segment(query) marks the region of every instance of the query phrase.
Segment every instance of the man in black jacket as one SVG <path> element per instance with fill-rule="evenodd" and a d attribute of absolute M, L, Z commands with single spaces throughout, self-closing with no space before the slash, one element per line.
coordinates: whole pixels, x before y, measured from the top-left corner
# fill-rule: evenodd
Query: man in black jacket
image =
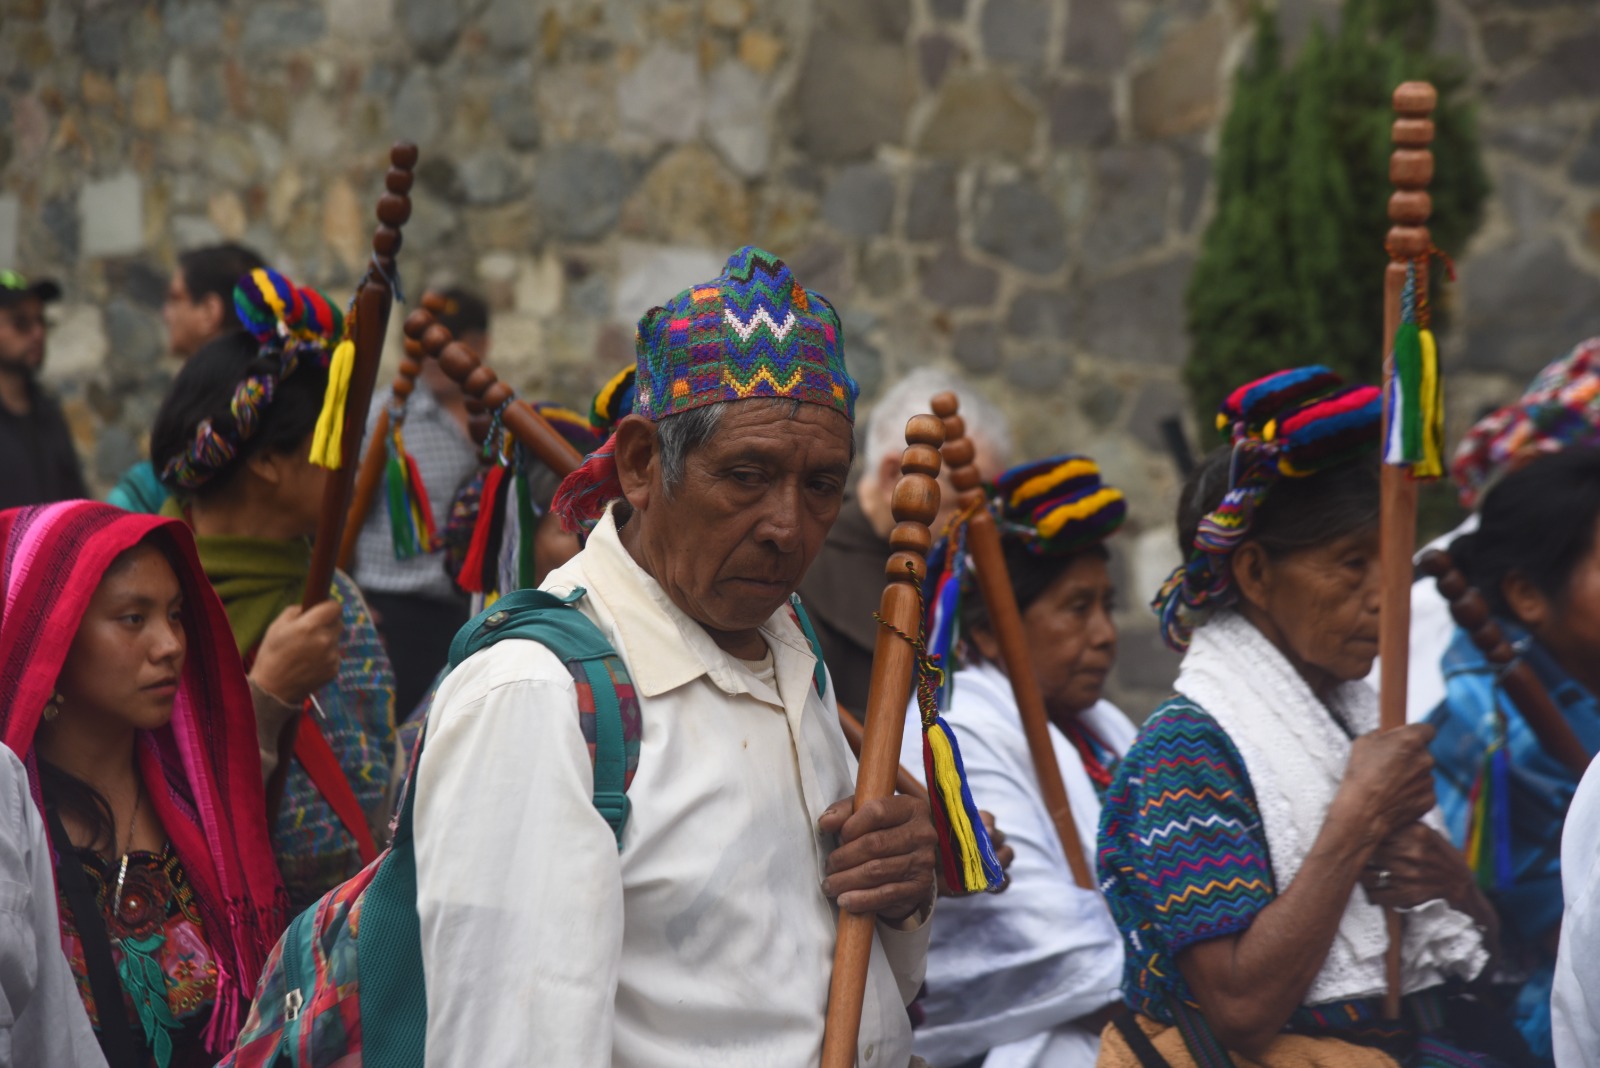
<path fill-rule="evenodd" d="M 50 279 L 31 283 L 14 271 L 0 271 L 0 509 L 87 496 L 79 459 L 59 404 L 41 390 L 36 380 L 45 356 L 46 325 L 43 306 L 60 298 L 62 289 Z"/>

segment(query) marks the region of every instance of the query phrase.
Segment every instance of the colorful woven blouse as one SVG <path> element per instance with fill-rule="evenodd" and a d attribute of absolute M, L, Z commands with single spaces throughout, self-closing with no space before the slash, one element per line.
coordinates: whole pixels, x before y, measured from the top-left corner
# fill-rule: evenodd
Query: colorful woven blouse
<path fill-rule="evenodd" d="M 121 970 L 129 952 L 155 965 L 165 983 L 172 1049 L 168 1064 L 173 1068 L 213 1064 L 217 1058 L 203 1049 L 202 1032 L 210 1017 L 216 991 L 218 972 L 189 883 L 170 844 L 159 853 L 131 852 L 119 909 L 112 911 L 118 866 L 91 850 L 75 850 L 75 858 L 83 867 L 112 941 L 112 955 Z M 95 1004 L 77 924 L 57 880 L 63 947 L 95 1032 L 101 1029 L 101 1007 Z M 124 977 L 125 1011 L 136 1041 L 146 1034 Z M 153 1065 L 158 1060 L 146 1045 L 145 1051 Z"/>
<path fill-rule="evenodd" d="M 1179 694 L 1167 700 L 1146 723 L 1118 769 L 1102 809 L 1099 839 L 1099 872 L 1102 888 L 1125 944 L 1123 995 L 1133 1010 L 1189 1032 L 1199 1017 L 1199 1006 L 1176 964 L 1176 956 L 1191 945 L 1243 932 L 1277 896 L 1268 844 L 1245 762 L 1222 727 L 1196 704 Z M 1367 998 L 1300 1007 L 1290 1018 L 1285 1031 L 1306 1035 L 1340 1033 L 1353 1041 L 1388 1040 L 1390 1028 L 1383 1022 L 1380 999 Z M 1407 997 L 1408 1021 L 1426 1033 L 1439 1025 L 1429 998 Z M 1434 1057 L 1449 1048 L 1434 1042 L 1429 1047 Z"/>

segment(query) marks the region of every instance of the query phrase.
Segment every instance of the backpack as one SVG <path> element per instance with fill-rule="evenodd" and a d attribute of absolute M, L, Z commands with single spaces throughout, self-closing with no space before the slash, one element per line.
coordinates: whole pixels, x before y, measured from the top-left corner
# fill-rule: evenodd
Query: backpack
<path fill-rule="evenodd" d="M 392 843 L 377 859 L 295 918 L 269 956 L 236 1048 L 221 1063 L 232 1068 L 420 1068 L 423 1062 L 427 1014 L 420 940 L 413 827 L 416 774 L 426 730 L 418 738 L 404 785 Z M 519 638 L 541 642 L 565 664 L 577 683 L 580 722 L 594 768 L 594 804 L 616 835 L 619 851 L 630 808 L 626 792 L 638 763 L 641 726 L 638 701 L 625 665 L 600 630 L 574 606 L 585 592 L 581 587 L 565 598 L 531 588 L 510 593 L 464 626 L 451 643 L 449 669 L 502 639 Z"/>

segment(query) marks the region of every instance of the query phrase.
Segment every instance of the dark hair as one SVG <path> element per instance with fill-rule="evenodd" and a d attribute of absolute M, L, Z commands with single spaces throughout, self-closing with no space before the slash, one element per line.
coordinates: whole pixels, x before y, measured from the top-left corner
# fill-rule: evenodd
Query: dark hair
<path fill-rule="evenodd" d="M 1003 535 L 1001 543 L 1011 587 L 1019 612 L 1024 612 L 1079 560 L 1087 556 L 1109 560 L 1109 551 L 1103 543 L 1096 543 L 1070 553 L 1050 556 L 1031 553 L 1019 539 Z M 960 614 L 963 634 L 979 628 L 992 631 L 988 609 L 977 588 L 970 568 L 963 578 Z"/>
<path fill-rule="evenodd" d="M 1376 523 L 1379 516 L 1379 466 L 1375 457 L 1343 464 L 1301 478 L 1284 477 L 1270 487 L 1254 516 L 1248 537 L 1274 558 L 1331 543 Z M 1182 488 L 1178 511 L 1179 550 L 1185 560 L 1190 559 L 1201 520 L 1220 505 L 1228 490 L 1233 447 L 1225 445 L 1211 451 L 1187 477 Z"/>
<path fill-rule="evenodd" d="M 1495 614 L 1516 618 L 1502 591 L 1505 579 L 1516 572 L 1557 605 L 1564 603 L 1574 571 L 1594 546 L 1600 514 L 1600 447 L 1574 447 L 1535 459 L 1504 478 L 1488 493 L 1481 504 L 1479 530 L 1454 539 L 1449 550 L 1453 561 L 1473 586 L 1483 594 Z"/>
<path fill-rule="evenodd" d="M 437 321 L 451 331 L 452 335 L 457 339 L 474 332 L 487 334 L 489 322 L 489 307 L 479 295 L 460 287 L 451 287 L 442 291 L 441 296 L 450 303 L 445 312 L 437 316 Z"/>
<path fill-rule="evenodd" d="M 221 299 L 224 315 L 220 330 L 227 332 L 241 329 L 242 325 L 234 309 L 233 292 L 240 277 L 266 265 L 264 260 L 251 249 L 235 243 L 223 243 L 190 250 L 179 255 L 178 266 L 191 300 L 197 302 L 208 295 L 216 295 Z"/>
<path fill-rule="evenodd" d="M 166 483 L 166 466 L 190 447 L 199 424 L 208 418 L 219 432 L 236 435 L 236 422 L 229 408 L 236 388 L 249 375 L 277 376 L 282 359 L 275 349 L 262 350 L 259 342 L 247 332 L 236 331 L 207 343 L 184 365 L 169 388 L 156 417 L 151 434 L 151 462 Z M 297 450 L 315 428 L 327 387 L 327 369 L 312 358 L 302 358 L 291 375 L 275 383 L 273 398 L 262 410 L 258 429 L 238 449 L 230 461 L 203 485 L 190 493 L 203 499 L 224 486 L 247 459 L 259 452 L 288 453 Z"/>

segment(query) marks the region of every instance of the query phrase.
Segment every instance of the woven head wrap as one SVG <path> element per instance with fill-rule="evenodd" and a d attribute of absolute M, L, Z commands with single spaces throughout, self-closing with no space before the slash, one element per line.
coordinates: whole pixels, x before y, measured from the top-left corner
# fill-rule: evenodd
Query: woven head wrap
<path fill-rule="evenodd" d="M 1237 388 L 1222 404 L 1217 426 L 1229 431 L 1233 450 L 1227 491 L 1217 508 L 1202 518 L 1186 561 L 1171 573 L 1152 603 L 1168 646 L 1180 652 L 1186 651 L 1192 632 L 1213 610 L 1231 605 L 1237 597 L 1230 567 L 1232 554 L 1250 535 L 1257 512 L 1271 490 L 1282 478 L 1304 477 L 1354 461 L 1379 448 L 1381 424 L 1381 392 L 1374 386 L 1345 386 L 1342 379 L 1326 367 L 1311 366 L 1280 371 Z"/>
<path fill-rule="evenodd" d="M 637 326 L 633 413 L 655 421 L 713 403 L 758 398 L 790 399 L 833 409 L 852 421 L 859 389 L 844 365 L 841 322 L 829 301 L 803 287 L 783 260 L 770 253 L 748 245 L 732 254 L 718 278 L 690 287 L 643 316 Z M 608 502 L 622 496 L 614 465 L 614 435 L 562 484 L 552 506 L 570 532 L 592 525 Z M 618 400 L 626 391 L 620 379 L 614 379 Z"/>
<path fill-rule="evenodd" d="M 1542 369 L 1519 400 L 1490 414 L 1478 422 L 1459 444 L 1450 467 L 1463 507 L 1474 509 L 1491 486 L 1501 477 L 1538 455 L 1557 452 L 1570 446 L 1600 444 L 1600 336 L 1579 343 L 1570 353 Z"/>
<path fill-rule="evenodd" d="M 259 356 L 277 356 L 276 366 L 250 374 L 237 384 L 228 404 L 228 418 L 204 418 L 197 426 L 191 441 L 184 451 L 171 459 L 161 473 L 161 480 L 169 489 L 191 491 L 205 485 L 234 462 L 243 446 L 257 434 L 279 384 L 306 362 L 326 369 L 334 345 L 342 338 L 345 318 L 334 303 L 315 290 L 299 287 L 271 268 L 259 268 L 240 278 L 232 296 L 239 319 L 260 344 Z"/>
<path fill-rule="evenodd" d="M 1099 466 L 1086 456 L 1064 455 L 1015 466 L 996 478 L 993 505 L 1001 531 L 1021 542 L 1033 554 L 1041 556 L 1070 555 L 1099 542 L 1120 526 L 1126 516 L 1126 501 L 1121 490 L 1102 484 Z"/>

